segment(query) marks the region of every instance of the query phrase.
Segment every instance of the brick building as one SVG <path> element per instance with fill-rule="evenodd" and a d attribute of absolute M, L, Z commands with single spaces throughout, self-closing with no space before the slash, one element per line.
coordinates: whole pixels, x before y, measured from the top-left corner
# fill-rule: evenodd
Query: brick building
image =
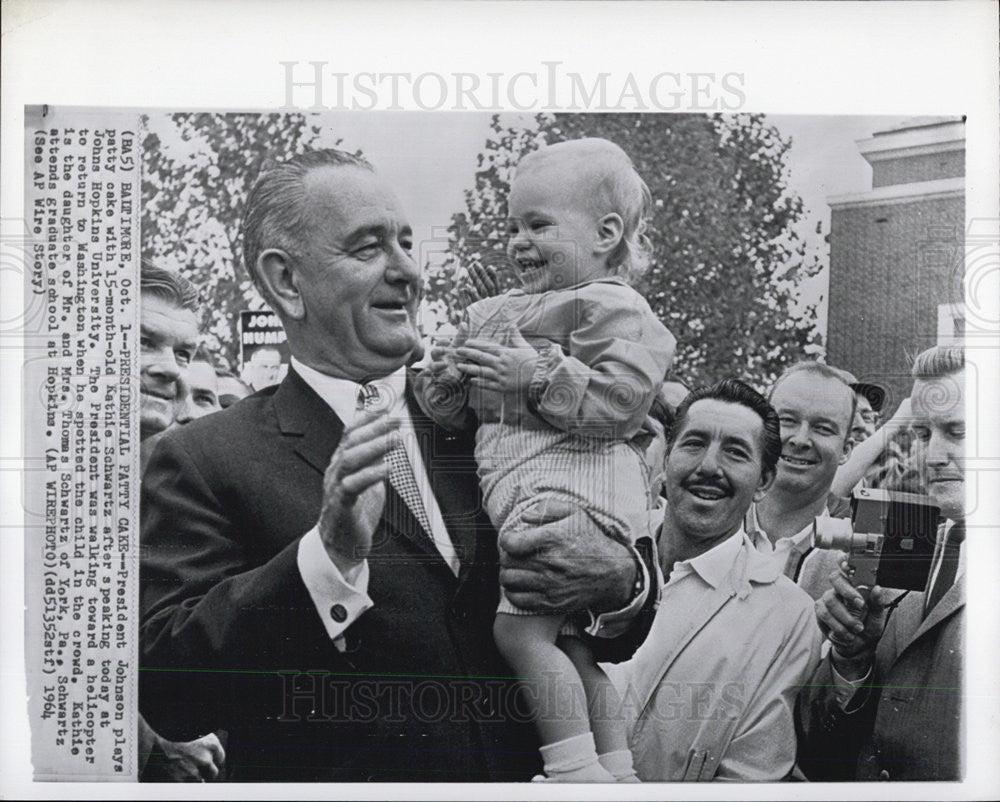
<path fill-rule="evenodd" d="M 965 148 L 964 125 L 960 118 L 918 118 L 857 143 L 860 151 L 872 168 L 872 190 L 829 199 L 831 214 L 830 249 L 830 283 L 827 340 L 827 362 L 855 373 L 859 380 L 878 382 L 891 391 L 883 413 L 891 413 L 910 389 L 909 373 L 912 356 L 929 346 L 961 336 L 964 330 L 963 260 Z"/>

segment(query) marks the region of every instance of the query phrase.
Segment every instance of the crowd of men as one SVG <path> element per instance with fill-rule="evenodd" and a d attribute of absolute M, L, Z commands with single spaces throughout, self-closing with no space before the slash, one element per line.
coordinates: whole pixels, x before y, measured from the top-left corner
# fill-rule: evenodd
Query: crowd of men
<path fill-rule="evenodd" d="M 663 493 L 650 501 L 650 541 L 630 548 L 607 538 L 555 538 L 541 519 L 535 532 L 499 543 L 481 507 L 470 436 L 438 430 L 411 401 L 411 366 L 421 351 L 415 320 L 421 285 L 405 214 L 386 181 L 364 162 L 328 151 L 294 158 L 259 178 L 246 204 L 242 247 L 253 282 L 284 325 L 292 358 L 282 382 L 253 393 L 199 350 L 196 292 L 182 277 L 145 264 L 142 276 L 142 603 L 140 708 L 148 779 L 460 781 L 528 781 L 539 771 L 537 735 L 491 636 L 499 586 L 521 608 L 550 611 L 592 611 L 606 626 L 591 640 L 626 703 L 606 714 L 626 716 L 637 774 L 642 781 L 751 780 L 959 779 L 963 772 L 960 726 L 964 607 L 964 350 L 959 346 L 932 347 L 915 358 L 913 391 L 886 424 L 876 425 L 885 395 L 835 367 L 811 360 L 790 366 L 763 395 L 735 378 L 692 391 L 668 382 L 653 412 L 663 432 L 645 447 L 651 477 Z M 906 473 L 942 510 L 937 550 L 925 593 L 876 588 L 865 597 L 850 584 L 842 553 L 815 548 L 814 520 L 842 513 L 851 489 L 878 481 L 895 488 Z M 384 475 L 382 465 L 394 435 L 411 430 L 416 492 L 433 495 L 443 528 L 431 537 Z M 388 417 L 358 410 L 359 386 L 382 381 L 404 399 Z M 451 566 L 433 540 L 445 533 L 458 560 Z M 358 569 L 340 571 L 346 553 Z"/>

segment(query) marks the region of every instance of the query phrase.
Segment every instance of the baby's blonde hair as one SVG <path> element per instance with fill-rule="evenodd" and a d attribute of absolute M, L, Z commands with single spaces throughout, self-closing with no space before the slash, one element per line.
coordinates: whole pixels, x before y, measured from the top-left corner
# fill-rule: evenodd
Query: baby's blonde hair
<path fill-rule="evenodd" d="M 623 219 L 623 239 L 609 257 L 608 267 L 631 281 L 645 273 L 650 261 L 653 246 L 645 234 L 653 204 L 650 190 L 636 170 L 632 161 L 622 148 L 608 140 L 600 138 L 585 138 L 566 141 L 543 147 L 524 156 L 517 165 L 517 172 L 545 167 L 566 160 L 574 161 L 574 177 L 592 211 L 599 216 L 613 211 Z"/>

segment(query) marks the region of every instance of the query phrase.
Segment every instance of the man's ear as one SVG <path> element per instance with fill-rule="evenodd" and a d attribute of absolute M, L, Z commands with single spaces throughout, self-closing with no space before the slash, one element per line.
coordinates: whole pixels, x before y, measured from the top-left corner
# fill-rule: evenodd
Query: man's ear
<path fill-rule="evenodd" d="M 838 465 L 843 465 L 847 462 L 851 455 L 855 442 L 849 433 L 845 438 L 842 454 L 838 457 Z"/>
<path fill-rule="evenodd" d="M 595 245 L 595 252 L 599 254 L 609 253 L 617 248 L 623 237 L 624 231 L 624 224 L 621 216 L 616 213 L 608 213 L 599 219 L 597 223 L 597 237 Z"/>
<path fill-rule="evenodd" d="M 283 315 L 296 320 L 302 319 L 306 313 L 301 293 L 298 288 L 298 279 L 291 257 L 282 249 L 268 249 L 260 254 L 257 261 L 257 273 L 261 286 L 262 293 L 267 301 L 276 307 Z"/>
<path fill-rule="evenodd" d="M 777 471 L 776 467 L 768 471 L 762 471 L 761 477 L 752 497 L 755 503 L 761 501 L 767 493 L 775 481 Z"/>

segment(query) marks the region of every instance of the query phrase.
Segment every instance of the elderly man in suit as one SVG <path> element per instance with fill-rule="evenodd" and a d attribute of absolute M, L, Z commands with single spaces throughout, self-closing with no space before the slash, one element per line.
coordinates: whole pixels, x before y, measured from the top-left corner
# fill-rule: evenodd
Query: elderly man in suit
<path fill-rule="evenodd" d="M 965 421 L 964 409 L 965 363 L 963 346 L 933 347 L 917 356 L 913 367 L 914 385 L 910 399 L 914 433 L 926 443 L 926 484 L 946 520 L 939 528 L 937 548 L 926 592 L 904 594 L 875 587 L 867 603 L 839 570 L 830 575 L 831 586 L 817 602 L 816 615 L 821 628 L 828 636 L 832 647 L 800 699 L 800 765 L 813 780 L 958 780 L 963 776 L 961 736 L 962 674 L 965 595 L 964 453 Z"/>
<path fill-rule="evenodd" d="M 541 526 L 520 541 L 503 542 L 502 572 L 496 536 L 482 510 L 469 437 L 439 431 L 413 404 L 406 368 L 420 349 L 415 321 L 420 290 L 420 272 L 411 255 L 412 234 L 397 198 L 367 161 L 331 149 L 298 155 L 261 176 L 249 197 L 244 219 L 244 259 L 261 293 L 283 321 L 293 359 L 285 381 L 164 436 L 147 469 L 142 496 L 142 709 L 152 725 L 172 738 L 226 728 L 232 780 L 527 780 L 539 769 L 536 737 L 509 670 L 495 650 L 491 634 L 500 580 L 517 605 L 537 609 L 609 611 L 607 619 L 633 614 L 648 594 L 647 572 L 634 551 L 605 538 L 558 542 Z"/>

